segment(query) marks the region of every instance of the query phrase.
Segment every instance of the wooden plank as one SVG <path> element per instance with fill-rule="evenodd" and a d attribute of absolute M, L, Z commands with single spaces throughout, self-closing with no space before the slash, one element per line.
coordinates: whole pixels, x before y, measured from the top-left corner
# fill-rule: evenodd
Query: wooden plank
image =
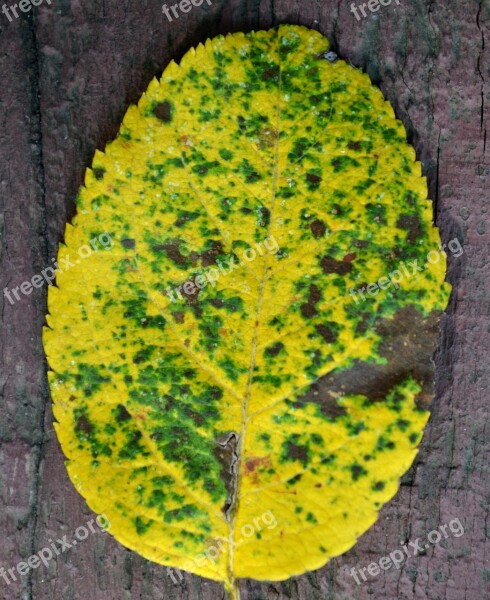
<path fill-rule="evenodd" d="M 39 475 L 42 462 L 44 435 L 43 421 L 49 398 L 45 375 L 45 366 L 40 335 L 45 313 L 45 289 L 26 296 L 19 293 L 19 286 L 43 268 L 47 259 L 46 213 L 44 199 L 44 181 L 40 119 L 38 66 L 32 22 L 21 19 L 8 24 L 2 15 L 0 42 L 0 71 L 4 79 L 0 91 L 1 122 L 0 129 L 0 261 L 1 287 L 11 290 L 10 299 L 2 295 L 0 326 L 0 521 L 2 536 L 0 564 L 8 568 L 35 551 L 41 479 Z M 17 580 L 9 586 L 0 578 L 0 598 L 31 597 L 31 578 L 21 579 L 17 573 Z"/>

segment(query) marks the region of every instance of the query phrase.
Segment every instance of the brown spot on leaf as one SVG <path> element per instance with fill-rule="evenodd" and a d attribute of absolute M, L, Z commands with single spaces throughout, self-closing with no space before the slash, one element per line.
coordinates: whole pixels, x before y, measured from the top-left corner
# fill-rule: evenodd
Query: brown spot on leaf
<path fill-rule="evenodd" d="M 278 132 L 275 128 L 269 127 L 264 127 L 259 131 L 258 136 L 258 145 L 261 149 L 265 148 L 269 148 L 275 146 L 278 136 Z"/>
<path fill-rule="evenodd" d="M 284 349 L 284 345 L 281 341 L 267 347 L 264 352 L 265 356 L 270 357 L 275 357 Z"/>
<path fill-rule="evenodd" d="M 251 457 L 246 460 L 245 464 L 244 469 L 245 474 L 250 477 L 255 484 L 259 484 L 259 475 L 257 471 L 260 467 L 271 467 L 272 465 L 271 459 L 268 457 Z"/>
<path fill-rule="evenodd" d="M 192 408 L 188 406 L 183 409 L 183 413 L 192 420 L 197 427 L 201 427 L 205 423 L 205 419 L 203 415 L 200 413 L 192 409 Z"/>
<path fill-rule="evenodd" d="M 175 405 L 175 399 L 171 396 L 167 394 L 164 397 L 165 402 L 164 407 L 165 410 L 168 411 L 172 409 Z"/>
<path fill-rule="evenodd" d="M 172 112 L 171 105 L 169 101 L 165 101 L 158 104 L 153 108 L 153 113 L 157 118 L 166 123 L 170 122 L 172 119 Z"/>
<path fill-rule="evenodd" d="M 330 274 L 335 273 L 340 275 L 344 275 L 348 273 L 352 270 L 352 264 L 349 262 L 340 261 L 328 256 L 324 256 L 321 261 L 320 264 L 325 274 Z"/>
<path fill-rule="evenodd" d="M 201 254 L 202 262 L 202 266 L 206 267 L 211 265 L 215 265 L 217 261 L 217 257 L 223 253 L 223 244 L 219 241 L 213 241 L 210 249 Z"/>
<path fill-rule="evenodd" d="M 301 305 L 301 312 L 304 318 L 310 318 L 318 314 L 317 309 L 315 305 L 321 298 L 321 293 L 319 289 L 315 284 L 311 284 L 309 288 L 309 296 L 307 302 Z"/>
<path fill-rule="evenodd" d="M 308 452 L 307 447 L 293 443 L 289 441 L 286 444 L 286 455 L 288 459 L 298 461 L 305 465 L 308 463 Z"/>
<path fill-rule="evenodd" d="M 76 424 L 75 429 L 77 432 L 81 432 L 86 434 L 89 435 L 93 432 L 94 428 L 92 424 L 86 415 L 81 415 L 77 420 Z"/>
<path fill-rule="evenodd" d="M 181 240 L 176 239 L 162 244 L 155 244 L 150 247 L 154 252 L 158 252 L 165 251 L 169 259 L 176 264 L 180 266 L 185 266 L 187 263 L 187 257 L 182 254 L 180 250 Z"/>
<path fill-rule="evenodd" d="M 366 474 L 368 472 L 362 466 L 358 464 L 355 464 L 351 466 L 351 470 L 352 478 L 355 482 L 356 481 L 362 476 Z"/>
<path fill-rule="evenodd" d="M 348 148 L 352 150 L 357 151 L 361 150 L 361 142 L 357 141 L 350 141 L 347 146 Z"/>
<path fill-rule="evenodd" d="M 334 420 L 347 414 L 346 409 L 338 404 L 336 396 L 325 389 L 325 388 L 322 384 L 324 378 L 321 378 L 310 387 L 307 392 L 299 397 L 292 405 L 293 406 L 302 407 L 305 402 L 313 402 L 318 404 L 323 415 L 328 418 Z"/>
<path fill-rule="evenodd" d="M 408 231 L 407 240 L 410 244 L 415 244 L 421 237 L 423 233 L 423 229 L 422 224 L 418 215 L 401 215 L 398 219 L 396 225 L 398 228 L 403 229 Z"/>
<path fill-rule="evenodd" d="M 188 214 L 183 214 L 176 219 L 174 223 L 174 226 L 179 228 L 188 223 L 189 219 L 189 218 Z"/>
<path fill-rule="evenodd" d="M 318 185 L 322 180 L 321 176 L 319 176 L 313 173 L 308 173 L 306 176 L 306 180 L 310 183 L 314 185 Z"/>
<path fill-rule="evenodd" d="M 310 401 L 319 404 L 324 415 L 335 417 L 337 399 L 347 395 L 362 395 L 374 402 L 383 401 L 394 388 L 411 377 L 420 384 L 421 390 L 416 400 L 419 409 L 426 409 L 433 395 L 434 375 L 434 367 L 431 359 L 438 340 L 441 311 L 433 311 L 429 316 L 425 317 L 413 307 L 406 307 L 397 311 L 393 319 L 383 319 L 378 321 L 374 328 L 381 340 L 378 350 L 379 354 L 387 360 L 386 364 L 374 364 L 356 360 L 349 369 L 335 370 L 323 377 L 311 387 L 306 394 L 301 397 L 302 402 Z"/>
<path fill-rule="evenodd" d="M 199 293 L 203 290 L 196 285 L 196 281 L 199 275 L 194 275 L 185 281 L 179 288 L 179 292 L 186 303 L 186 304 L 192 308 L 196 316 L 196 317 L 200 318 L 203 314 L 203 310 L 199 302 Z"/>
<path fill-rule="evenodd" d="M 334 329 L 325 324 L 316 324 L 315 328 L 318 334 L 329 344 L 333 343 L 337 339 L 338 335 L 334 330 Z"/>
<path fill-rule="evenodd" d="M 365 312 L 361 314 L 361 320 L 357 323 L 356 328 L 355 330 L 357 334 L 365 334 L 368 329 L 370 323 L 373 319 L 373 315 L 370 313 Z"/>
<path fill-rule="evenodd" d="M 195 284 L 198 274 L 188 279 L 181 287 L 181 291 L 182 295 L 186 301 L 190 305 L 194 305 L 198 303 L 198 298 L 199 294 L 202 290 Z"/>
<path fill-rule="evenodd" d="M 320 238 L 324 236 L 326 232 L 326 227 L 322 220 L 317 219 L 311 223 L 310 226 L 311 231 L 313 235 L 316 239 Z"/>
<path fill-rule="evenodd" d="M 262 80 L 270 80 L 277 79 L 279 76 L 279 68 L 275 66 L 271 67 L 270 67 L 263 72 L 262 76 Z"/>
<path fill-rule="evenodd" d="M 249 474 L 254 472 L 256 468 L 260 465 L 264 458 L 260 458 L 254 457 L 246 460 L 245 465 L 245 472 Z"/>
<path fill-rule="evenodd" d="M 129 420 L 131 417 L 130 413 L 129 413 L 124 405 L 120 404 L 117 406 L 116 421 L 119 422 L 123 422 Z"/>
<path fill-rule="evenodd" d="M 130 249 L 134 249 L 135 247 L 135 240 L 131 238 L 126 238 L 121 240 L 121 243 L 125 248 Z"/>

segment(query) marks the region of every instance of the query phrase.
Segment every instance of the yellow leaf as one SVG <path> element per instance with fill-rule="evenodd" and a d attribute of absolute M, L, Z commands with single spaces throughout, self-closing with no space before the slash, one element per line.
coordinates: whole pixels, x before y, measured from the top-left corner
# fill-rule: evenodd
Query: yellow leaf
<path fill-rule="evenodd" d="M 57 287 L 50 288 L 45 344 L 57 431 L 72 481 L 92 509 L 109 517 L 111 533 L 124 545 L 159 563 L 223 582 L 232 597 L 238 597 L 236 578 L 279 580 L 323 566 L 330 558 L 345 552 L 376 519 L 379 508 L 395 494 L 399 479 L 412 463 L 426 422 L 437 320 L 446 305 L 450 287 L 444 282 L 445 262 L 420 166 L 392 109 L 365 75 L 341 61 L 326 61 L 327 40 L 317 32 L 293 25 L 267 31 L 218 37 L 188 52 L 178 67 L 173 61 L 125 116 L 118 138 L 95 156 L 77 200 L 78 211 L 59 250 Z"/>

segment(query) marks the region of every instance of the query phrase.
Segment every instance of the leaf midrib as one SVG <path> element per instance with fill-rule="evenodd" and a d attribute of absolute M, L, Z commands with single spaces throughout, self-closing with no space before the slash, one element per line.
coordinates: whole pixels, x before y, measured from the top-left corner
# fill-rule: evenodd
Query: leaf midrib
<path fill-rule="evenodd" d="M 253 338 L 252 342 L 249 371 L 246 392 L 242 408 L 242 421 L 239 439 L 239 447 L 235 481 L 233 486 L 235 503 L 232 507 L 232 522 L 230 523 L 229 568 L 228 576 L 230 583 L 234 581 L 234 569 L 236 529 L 240 500 L 240 490 L 243 473 L 243 465 L 248 417 L 248 409 L 252 392 L 253 373 L 255 365 L 259 327 L 265 287 L 268 280 L 267 272 L 269 253 L 265 254 L 263 272 L 260 284 Z M 267 232 L 267 239 L 273 226 L 279 174 L 279 154 L 281 123 L 281 84 L 282 76 L 280 48 L 281 33 L 277 28 L 277 47 L 278 65 L 277 108 L 276 136 L 270 217 Z"/>

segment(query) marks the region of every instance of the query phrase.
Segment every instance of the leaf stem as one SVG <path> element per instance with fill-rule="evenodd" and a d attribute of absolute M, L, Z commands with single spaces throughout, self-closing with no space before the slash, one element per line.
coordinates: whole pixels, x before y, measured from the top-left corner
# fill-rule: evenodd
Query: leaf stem
<path fill-rule="evenodd" d="M 226 587 L 226 591 L 228 596 L 228 600 L 240 600 L 240 589 L 238 581 L 236 579 L 232 579 Z"/>

